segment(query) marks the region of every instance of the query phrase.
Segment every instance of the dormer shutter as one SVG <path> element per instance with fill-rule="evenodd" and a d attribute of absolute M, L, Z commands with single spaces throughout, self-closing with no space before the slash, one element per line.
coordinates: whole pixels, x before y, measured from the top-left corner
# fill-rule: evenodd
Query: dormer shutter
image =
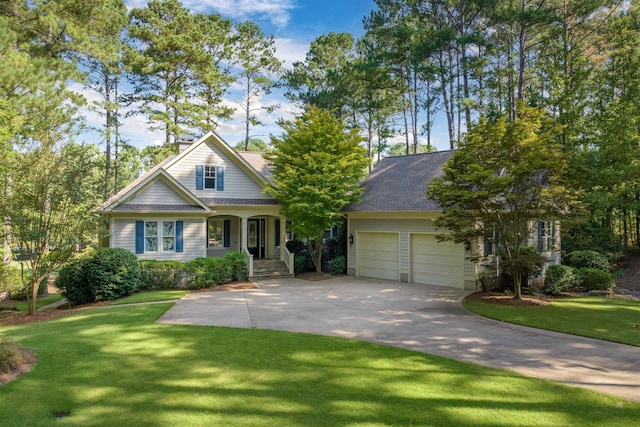
<path fill-rule="evenodd" d="M 195 184 L 196 190 L 203 190 L 204 174 L 204 166 L 202 165 L 196 165 L 196 180 Z"/>
<path fill-rule="evenodd" d="M 220 166 L 216 166 L 216 190 L 219 191 L 223 191 L 224 189 L 224 167 Z"/>

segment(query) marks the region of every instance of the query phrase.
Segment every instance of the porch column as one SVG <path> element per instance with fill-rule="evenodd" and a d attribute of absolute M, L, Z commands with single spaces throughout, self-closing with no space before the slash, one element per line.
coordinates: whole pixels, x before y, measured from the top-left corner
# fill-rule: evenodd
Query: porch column
<path fill-rule="evenodd" d="M 280 244 L 281 248 L 286 246 L 286 232 L 287 234 L 286 225 L 286 217 L 281 216 L 279 217 L 280 225 Z"/>
<path fill-rule="evenodd" d="M 246 251 L 248 251 L 248 218 L 244 217 L 241 218 L 242 222 L 242 234 L 241 239 L 242 249 Z"/>

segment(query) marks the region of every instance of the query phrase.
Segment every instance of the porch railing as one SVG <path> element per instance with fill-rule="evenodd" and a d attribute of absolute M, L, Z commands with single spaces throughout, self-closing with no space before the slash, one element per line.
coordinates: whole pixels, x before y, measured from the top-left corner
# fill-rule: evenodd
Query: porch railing
<path fill-rule="evenodd" d="M 248 277 L 252 277 L 253 275 L 253 254 L 250 253 L 247 248 L 243 248 L 243 250 L 247 256 L 248 262 Z"/>
<path fill-rule="evenodd" d="M 290 274 L 294 274 L 295 269 L 295 254 L 293 254 L 287 249 L 286 245 L 282 245 L 282 247 L 280 253 L 280 259 L 285 263 L 288 268 Z"/>

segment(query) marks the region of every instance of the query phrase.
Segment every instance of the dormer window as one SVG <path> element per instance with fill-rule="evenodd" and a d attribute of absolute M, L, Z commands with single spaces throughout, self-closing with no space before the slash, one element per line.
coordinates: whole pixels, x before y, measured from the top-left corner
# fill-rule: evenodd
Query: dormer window
<path fill-rule="evenodd" d="M 207 189 L 215 189 L 216 187 L 215 182 L 216 184 L 216 167 L 214 166 L 204 166 L 204 188 Z"/>
<path fill-rule="evenodd" d="M 209 190 L 224 191 L 224 166 L 202 165 L 196 165 L 195 184 L 196 190 Z"/>

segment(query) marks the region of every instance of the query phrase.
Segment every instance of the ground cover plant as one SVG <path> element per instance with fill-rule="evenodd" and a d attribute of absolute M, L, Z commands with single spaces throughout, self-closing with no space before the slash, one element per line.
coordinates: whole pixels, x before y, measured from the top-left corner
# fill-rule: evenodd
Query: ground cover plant
<path fill-rule="evenodd" d="M 552 300 L 549 304 L 525 306 L 509 306 L 466 299 L 462 302 L 466 308 L 478 314 L 491 318 L 511 323 L 560 332 L 616 342 L 640 347 L 640 301 L 609 297 L 560 297 Z"/>
<path fill-rule="evenodd" d="M 255 425 L 265 426 L 312 425 L 453 425 L 622 426 L 633 425 L 640 416 L 640 404 L 611 396 L 503 371 L 396 348 L 329 337 L 261 330 L 163 325 L 153 323 L 171 304 L 155 304 L 87 310 L 55 321 L 0 328 L 0 337 L 7 336 L 37 353 L 38 360 L 34 370 L 0 388 L 0 425 L 65 426 L 133 425 L 140 426 L 177 425 Z"/>

